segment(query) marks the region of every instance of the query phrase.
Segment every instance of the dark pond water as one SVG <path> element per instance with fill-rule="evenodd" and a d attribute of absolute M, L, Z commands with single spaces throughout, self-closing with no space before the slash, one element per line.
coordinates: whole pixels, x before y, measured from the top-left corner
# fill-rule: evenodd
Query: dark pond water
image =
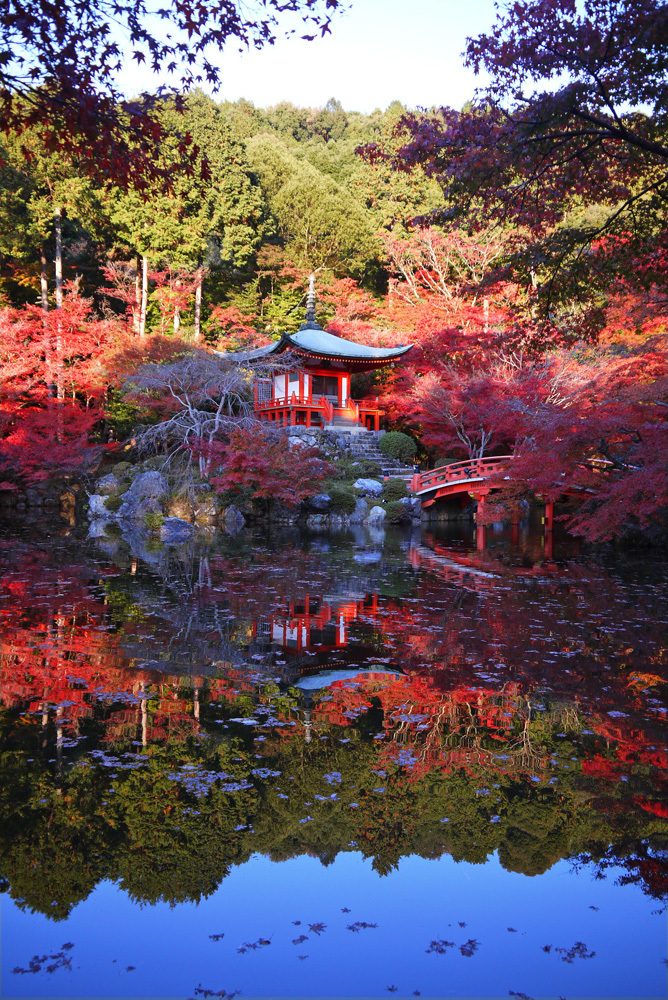
<path fill-rule="evenodd" d="M 305 537 L 294 533 L 227 538 L 196 547 L 162 548 L 139 538 L 90 539 L 43 525 L 0 539 L 3 600 L 0 862 L 3 996 L 81 997 L 338 996 L 658 997 L 666 995 L 666 894 L 668 887 L 667 614 L 668 573 L 657 556 L 585 559 L 565 537 L 546 544 L 539 526 L 523 526 L 518 535 L 489 531 L 485 551 L 477 551 L 471 533 L 359 532 Z"/>

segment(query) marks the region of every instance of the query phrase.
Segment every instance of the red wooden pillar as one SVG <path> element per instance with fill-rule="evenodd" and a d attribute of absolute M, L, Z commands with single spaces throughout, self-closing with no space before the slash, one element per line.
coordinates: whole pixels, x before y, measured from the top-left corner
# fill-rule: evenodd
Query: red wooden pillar
<path fill-rule="evenodd" d="M 302 403 L 304 399 L 304 375 L 303 370 L 299 369 L 298 378 L 299 387 L 298 392 L 299 398 L 299 402 Z"/>
<path fill-rule="evenodd" d="M 545 506 L 545 519 L 544 517 L 545 531 L 548 532 L 553 532 L 554 514 L 554 502 L 547 502 Z"/>
<path fill-rule="evenodd" d="M 311 427 L 311 418 L 312 412 L 310 408 L 310 407 L 306 409 L 306 427 L 309 428 Z"/>
<path fill-rule="evenodd" d="M 545 536 L 544 553 L 544 557 L 546 561 L 552 561 L 553 557 L 554 542 L 554 538 L 552 530 L 546 532 Z"/>
<path fill-rule="evenodd" d="M 473 499 L 477 501 L 476 524 L 476 548 L 479 552 L 485 548 L 485 525 L 481 522 L 484 511 L 484 506 L 485 502 L 484 495 L 479 495 Z"/>

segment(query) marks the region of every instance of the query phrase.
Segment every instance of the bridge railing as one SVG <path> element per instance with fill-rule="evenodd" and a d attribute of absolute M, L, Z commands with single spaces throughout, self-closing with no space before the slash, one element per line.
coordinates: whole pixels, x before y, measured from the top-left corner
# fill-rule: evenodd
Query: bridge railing
<path fill-rule="evenodd" d="M 484 479 L 488 478 L 506 467 L 507 463 L 513 460 L 513 455 L 504 455 L 485 458 L 466 460 L 449 464 L 424 473 L 418 473 L 414 475 L 411 486 L 413 492 L 422 492 L 455 482 Z"/>

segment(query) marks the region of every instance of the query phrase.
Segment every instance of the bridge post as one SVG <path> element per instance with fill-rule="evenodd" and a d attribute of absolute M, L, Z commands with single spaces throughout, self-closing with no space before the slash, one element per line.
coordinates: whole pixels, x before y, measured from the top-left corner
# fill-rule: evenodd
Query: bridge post
<path fill-rule="evenodd" d="M 545 531 L 548 532 L 553 532 L 554 516 L 554 502 L 547 502 L 545 505 L 545 519 L 544 517 Z"/>
<path fill-rule="evenodd" d="M 483 493 L 474 497 L 477 503 L 476 522 L 476 549 L 479 551 L 484 550 L 485 546 L 485 525 L 480 523 L 484 510 L 485 498 Z"/>

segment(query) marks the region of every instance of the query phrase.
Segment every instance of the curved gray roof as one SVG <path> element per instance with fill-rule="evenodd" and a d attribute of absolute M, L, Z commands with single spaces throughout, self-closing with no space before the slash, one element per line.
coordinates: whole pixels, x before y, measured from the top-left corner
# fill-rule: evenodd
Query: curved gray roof
<path fill-rule="evenodd" d="M 389 348 L 377 348 L 357 343 L 324 331 L 318 324 L 305 324 L 294 334 L 283 334 L 280 340 L 256 349 L 245 352 L 227 353 L 226 356 L 248 361 L 257 360 L 291 349 L 317 356 L 364 362 L 388 362 L 400 357 L 410 351 L 413 345 L 400 345 Z"/>
<path fill-rule="evenodd" d="M 327 332 L 321 328 L 315 326 L 305 327 L 293 334 L 286 334 L 283 339 L 299 350 L 304 350 L 316 354 L 328 356 L 364 360 L 391 360 L 408 352 L 413 345 L 401 345 L 390 348 L 376 348 L 350 341 Z"/>

